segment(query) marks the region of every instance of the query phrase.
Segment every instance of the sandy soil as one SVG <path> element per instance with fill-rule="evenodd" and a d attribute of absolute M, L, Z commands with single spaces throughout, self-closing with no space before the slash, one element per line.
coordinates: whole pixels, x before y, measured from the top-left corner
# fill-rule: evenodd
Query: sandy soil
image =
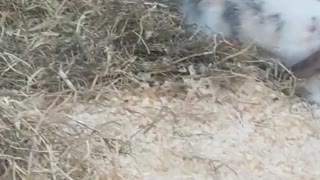
<path fill-rule="evenodd" d="M 207 78 L 199 81 L 190 82 L 191 87 L 184 96 L 179 96 L 178 85 L 168 84 L 159 89 L 151 89 L 127 92 L 118 92 L 118 96 L 112 96 L 100 103 L 80 104 L 73 106 L 69 116 L 75 124 L 82 124 L 98 131 L 106 140 L 107 147 L 98 142 L 93 143 L 97 152 L 101 152 L 108 160 L 101 161 L 96 167 L 107 173 L 111 179 L 147 179 L 197 180 L 212 179 L 217 180 L 250 179 L 255 180 L 260 179 L 272 180 L 280 179 L 303 180 L 320 179 L 320 149 L 319 130 L 320 126 L 319 115 L 320 111 L 315 107 L 311 107 L 296 98 L 285 97 L 281 94 L 268 88 L 262 83 L 251 80 L 247 80 L 235 86 L 233 90 L 220 88 Z"/>

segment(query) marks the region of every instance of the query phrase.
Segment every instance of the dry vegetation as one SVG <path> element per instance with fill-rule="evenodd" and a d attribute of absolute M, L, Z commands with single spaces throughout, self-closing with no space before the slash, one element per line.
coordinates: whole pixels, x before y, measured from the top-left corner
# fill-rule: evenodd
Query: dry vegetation
<path fill-rule="evenodd" d="M 56 179 L 116 179 L 100 167 L 99 162 L 112 157 L 105 157 L 103 152 L 111 149 L 108 137 L 103 137 L 99 132 L 80 123 L 76 126 L 66 122 L 66 118 L 60 117 L 61 112 L 68 113 L 67 102 L 77 102 L 98 101 L 104 98 L 106 94 L 115 93 L 122 89 L 141 87 L 157 87 L 167 81 L 181 84 L 177 91 L 182 95 L 187 87 L 184 83 L 185 78 L 194 79 L 205 77 L 211 77 L 228 89 L 228 83 L 240 83 L 249 78 L 264 82 L 267 86 L 290 94 L 294 79 L 277 64 L 266 62 L 257 57 L 254 47 L 243 46 L 239 47 L 230 44 L 222 38 L 214 37 L 208 38 L 200 33 L 196 34 L 182 26 L 181 18 L 173 2 L 157 1 L 158 2 L 131 0 L 125 1 L 93 0 L 0 0 L 0 82 L 1 86 L 0 109 L 0 179 Z M 100 141 L 99 148 L 89 146 L 94 141 Z"/>

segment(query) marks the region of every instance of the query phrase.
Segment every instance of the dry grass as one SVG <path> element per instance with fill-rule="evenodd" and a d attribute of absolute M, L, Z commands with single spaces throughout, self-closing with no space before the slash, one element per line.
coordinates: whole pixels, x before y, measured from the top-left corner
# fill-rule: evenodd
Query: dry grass
<path fill-rule="evenodd" d="M 68 123 L 59 121 L 62 109 L 58 107 L 78 95 L 84 98 L 98 100 L 104 92 L 144 85 L 153 86 L 161 85 L 165 81 L 181 82 L 186 77 L 197 78 L 211 76 L 222 82 L 228 80 L 241 83 L 241 79 L 252 78 L 265 81 L 270 86 L 284 90 L 290 90 L 294 80 L 276 64 L 265 62 L 256 56 L 255 49 L 247 46 L 236 47 L 221 38 L 215 37 L 209 38 L 200 34 L 195 34 L 182 26 L 181 17 L 173 3 L 161 2 L 157 5 L 151 2 L 129 1 L 90 0 L 3 0 L 0 3 L 0 80 L 2 96 L 0 100 L 1 117 L 0 126 L 0 171 L 2 178 L 15 179 L 96 179 L 103 176 L 103 172 L 99 172 L 95 163 L 95 159 L 103 159 L 102 153 L 92 150 L 88 145 L 93 136 L 104 141 L 98 132 L 81 125 L 72 129 Z"/>

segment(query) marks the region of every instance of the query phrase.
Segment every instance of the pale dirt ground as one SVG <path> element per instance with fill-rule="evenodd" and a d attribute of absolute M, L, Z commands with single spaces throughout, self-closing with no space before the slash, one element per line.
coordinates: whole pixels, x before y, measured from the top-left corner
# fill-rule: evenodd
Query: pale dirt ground
<path fill-rule="evenodd" d="M 118 92 L 97 103 L 70 105 L 68 115 L 74 124 L 80 123 L 98 131 L 104 137 L 110 140 L 110 146 L 106 147 L 103 143 L 84 140 L 92 153 L 102 153 L 105 160 L 97 160 L 97 168 L 106 173 L 110 179 L 140 179 L 151 180 L 155 179 L 190 180 L 209 180 L 258 179 L 275 180 L 279 179 L 302 180 L 312 180 L 320 179 L 320 146 L 319 133 L 320 123 L 319 119 L 320 111 L 315 107 L 311 108 L 297 98 L 286 97 L 266 87 L 263 83 L 252 80 L 246 80 L 235 86 L 234 91 L 218 88 L 213 81 L 203 79 L 199 81 L 189 82 L 192 86 L 184 96 L 174 97 L 176 86 L 168 84 L 161 89 L 154 89 L 126 92 Z"/>

